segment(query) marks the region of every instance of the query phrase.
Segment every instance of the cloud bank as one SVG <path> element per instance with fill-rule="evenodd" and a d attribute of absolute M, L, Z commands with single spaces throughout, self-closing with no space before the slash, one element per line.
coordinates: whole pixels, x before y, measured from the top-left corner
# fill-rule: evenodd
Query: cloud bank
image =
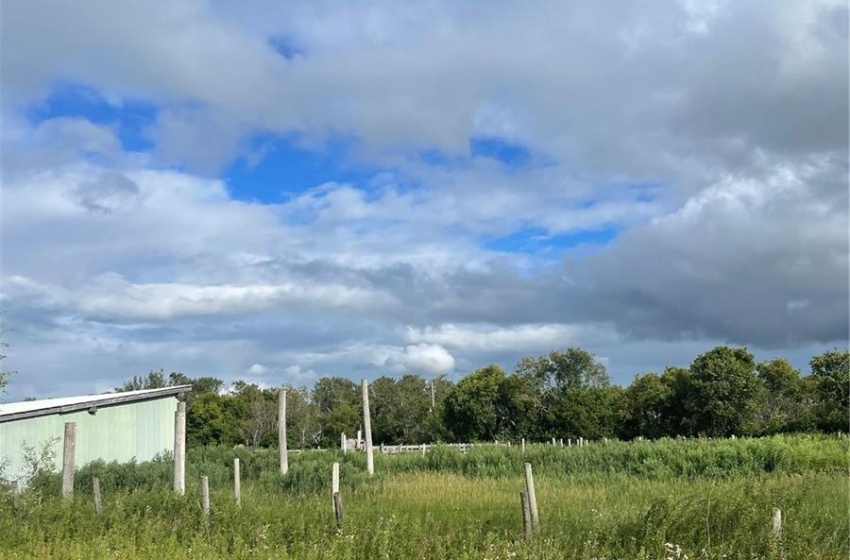
<path fill-rule="evenodd" d="M 9 364 L 21 372 L 10 389 L 12 397 L 100 390 L 149 369 L 183 370 L 190 374 L 307 384 L 318 375 L 365 377 L 408 372 L 457 374 L 494 361 L 510 368 L 520 357 L 574 345 L 585 346 L 604 358 L 619 383 L 644 370 L 685 363 L 718 342 L 747 345 L 764 357 L 786 355 L 802 366 L 811 355 L 848 340 L 848 7 L 838 1 L 656 3 L 651 6 L 550 2 L 530 6 L 508 3 L 286 2 L 55 2 L 40 0 L 6 5 L 2 25 L 2 245 L 0 301 L 11 344 Z M 326 178 L 309 181 L 308 157 L 323 157 Z"/>

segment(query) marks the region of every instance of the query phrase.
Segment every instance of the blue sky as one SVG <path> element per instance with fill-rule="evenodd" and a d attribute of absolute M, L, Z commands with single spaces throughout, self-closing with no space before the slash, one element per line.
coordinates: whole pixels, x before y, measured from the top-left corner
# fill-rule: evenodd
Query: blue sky
<path fill-rule="evenodd" d="M 378 165 L 357 156 L 357 138 L 333 135 L 311 145 L 296 133 L 259 132 L 242 139 L 240 149 L 229 162 L 206 175 L 223 180 L 230 196 L 236 200 L 266 204 L 282 203 L 320 185 L 331 183 L 348 185 L 368 193 L 374 188 L 373 177 L 392 174 L 399 188 L 417 188 L 416 179 L 405 177 L 403 165 Z M 109 99 L 96 89 L 82 84 L 61 83 L 53 86 L 48 96 L 26 106 L 25 113 L 30 125 L 35 127 L 52 119 L 69 118 L 81 119 L 112 130 L 124 151 L 143 153 L 155 158 L 157 154 L 154 129 L 158 118 L 157 104 L 139 99 Z M 561 233 L 550 231 L 545 228 L 520 225 L 505 235 L 484 235 L 478 239 L 482 248 L 490 251 L 558 257 L 560 251 L 577 247 L 603 246 L 615 239 L 619 230 L 617 226 L 603 224 L 599 227 Z M 423 150 L 415 155 L 423 164 L 450 170 L 469 168 L 475 160 L 497 163 L 506 174 L 521 174 L 530 170 L 555 165 L 552 159 L 533 153 L 525 144 L 494 136 L 470 136 L 466 155 L 448 155 L 436 149 Z M 294 51 L 282 43 L 273 42 L 276 51 L 291 59 Z M 590 207 L 597 201 L 591 198 L 579 202 L 579 206 Z M 184 169 L 179 163 L 161 162 L 164 167 Z M 640 193 L 636 200 L 649 202 L 653 198 Z M 644 185 L 636 184 L 629 187 L 639 188 Z"/>
<path fill-rule="evenodd" d="M 114 129 L 123 149 L 130 151 L 149 151 L 155 148 L 149 131 L 156 121 L 157 107 L 155 103 L 139 99 L 124 98 L 110 102 L 97 90 L 82 84 L 66 83 L 59 83 L 52 86 L 48 95 L 27 105 L 24 111 L 30 124 L 34 126 L 49 120 L 63 117 L 84 119 L 96 124 Z"/>
<path fill-rule="evenodd" d="M 676 0 L 646 6 L 552 1 L 534 8 L 501 1 L 480 7 L 444 2 L 398 4 L 374 0 L 352 4 L 183 1 L 65 3 L 41 0 L 4 8 L 2 27 L 2 159 L 0 295 L 11 367 L 20 372 L 9 389 L 10 398 L 105 390 L 152 368 L 274 384 L 309 384 L 327 373 L 369 378 L 408 372 L 457 375 L 492 362 L 511 369 L 520 358 L 574 345 L 589 349 L 605 362 L 615 382 L 626 383 L 637 373 L 685 364 L 716 344 L 746 345 L 761 359 L 783 355 L 805 370 L 809 357 L 848 339 L 847 7 L 833 1 L 698 5 Z"/>

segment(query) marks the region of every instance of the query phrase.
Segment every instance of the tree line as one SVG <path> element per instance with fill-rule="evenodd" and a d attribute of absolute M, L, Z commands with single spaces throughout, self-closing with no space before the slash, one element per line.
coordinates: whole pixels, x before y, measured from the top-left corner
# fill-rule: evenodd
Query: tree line
<path fill-rule="evenodd" d="M 847 431 L 850 406 L 850 352 L 833 349 L 810 359 L 810 372 L 804 375 L 782 357 L 758 363 L 745 348 L 719 346 L 695 358 L 689 368 L 669 367 L 662 372 L 638 374 L 627 388 L 611 384 L 606 368 L 594 355 L 578 347 L 522 359 L 510 374 L 495 364 L 482 367 L 453 382 L 443 376 L 427 379 L 412 373 L 396 378 L 383 376 L 369 384 L 373 441 L 384 444 L 505 440 L 547 441 L 553 438 L 633 438 L 757 436 L 788 432 Z M 193 390 L 187 394 L 187 438 L 189 445 L 245 445 L 255 448 L 276 446 L 277 391 L 288 388 L 287 417 L 289 448 L 338 447 L 341 432 L 352 438 L 361 425 L 361 386 L 346 377 L 321 377 L 312 388 L 286 386 L 266 388 L 240 380 L 228 387 L 216 377 L 190 378 L 183 374 L 155 371 L 135 377 L 116 390 L 123 391 L 189 384 Z"/>

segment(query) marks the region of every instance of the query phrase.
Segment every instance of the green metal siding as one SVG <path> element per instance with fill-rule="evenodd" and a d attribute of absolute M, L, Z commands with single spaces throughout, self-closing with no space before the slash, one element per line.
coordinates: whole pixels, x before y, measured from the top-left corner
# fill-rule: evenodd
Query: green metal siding
<path fill-rule="evenodd" d="M 99 408 L 94 416 L 85 411 L 29 418 L 0 424 L 0 460 L 5 459 L 5 477 L 12 480 L 20 479 L 25 471 L 24 446 L 33 447 L 38 451 L 53 438 L 54 470 L 61 471 L 64 427 L 65 422 L 76 422 L 76 444 L 75 463 L 78 468 L 98 458 L 106 461 L 128 462 L 134 458 L 139 462 L 149 460 L 159 453 L 173 450 L 174 428 L 174 415 L 177 399 L 172 396 L 163 398 Z"/>

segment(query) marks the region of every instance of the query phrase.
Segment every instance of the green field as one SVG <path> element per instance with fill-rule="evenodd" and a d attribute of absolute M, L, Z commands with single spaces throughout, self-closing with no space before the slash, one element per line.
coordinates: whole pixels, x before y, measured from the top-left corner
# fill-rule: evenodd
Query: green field
<path fill-rule="evenodd" d="M 360 558 L 364 559 L 449 558 L 502 559 L 535 558 L 778 558 L 780 552 L 770 533 L 772 508 L 780 507 L 785 516 L 781 546 L 785 559 L 848 558 L 848 452 L 846 439 L 801 436 L 737 441 L 674 441 L 595 444 L 581 449 L 531 445 L 523 456 L 518 448 L 483 446 L 465 454 L 445 449 L 395 456 L 376 456 L 377 475 L 371 479 L 362 474 L 363 455 L 316 451 L 291 457 L 291 474 L 280 478 L 275 472 L 275 452 L 238 451 L 244 467 L 242 507 L 234 505 L 230 478 L 233 449 L 197 449 L 190 452 L 187 495 L 180 498 L 167 490 L 171 473 L 167 460 L 141 465 L 94 465 L 78 471 L 75 499 L 56 498 L 56 477 L 42 477 L 27 490 L 16 512 L 9 497 L 0 502 L 0 555 L 4 558 Z M 522 464 L 527 460 L 534 465 L 541 526 L 530 542 L 523 539 L 519 491 L 523 489 Z M 345 518 L 341 528 L 334 523 L 330 492 L 330 463 L 341 461 Z M 211 518 L 206 522 L 200 510 L 196 480 L 199 473 L 209 474 L 213 489 Z M 91 502 L 90 477 L 94 473 L 103 481 L 104 515 L 96 516 Z"/>

